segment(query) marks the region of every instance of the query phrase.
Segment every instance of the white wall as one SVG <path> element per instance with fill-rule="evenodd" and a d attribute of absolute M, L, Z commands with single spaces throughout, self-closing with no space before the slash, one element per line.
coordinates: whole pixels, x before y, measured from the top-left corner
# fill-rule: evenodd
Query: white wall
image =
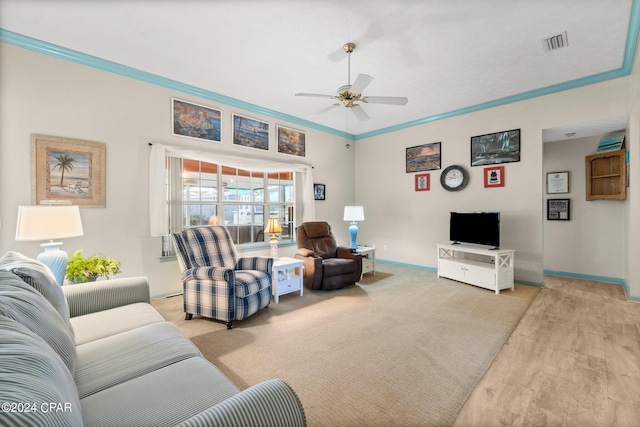
<path fill-rule="evenodd" d="M 558 142 L 551 142 L 544 144 L 544 172 L 569 171 L 570 192 L 566 194 L 545 194 L 544 199 L 565 198 L 570 199 L 570 221 L 550 221 L 544 220 L 544 269 L 565 273 L 577 273 L 581 275 L 598 276 L 608 279 L 623 280 L 626 262 L 625 254 L 626 224 L 625 218 L 626 202 L 621 200 L 602 200 L 586 201 L 585 156 L 596 153 L 599 141 L 604 135 L 587 138 L 581 138 Z"/>
<path fill-rule="evenodd" d="M 314 166 L 315 181 L 327 184 L 327 201 L 317 202 L 315 218 L 335 223 L 337 239 L 348 243 L 348 234 L 342 218 L 343 206 L 354 202 L 353 169 L 355 150 L 344 148 L 345 139 L 315 130 L 306 130 L 307 153 L 305 158 L 278 154 L 275 145 L 274 133 L 276 123 L 299 127 L 202 99 L 177 93 L 167 89 L 44 55 L 0 42 L 0 213 L 0 254 L 12 249 L 34 258 L 40 251 L 39 242 L 14 242 L 18 206 L 31 203 L 31 177 L 30 134 L 41 134 L 106 143 L 107 161 L 106 209 L 81 209 L 85 236 L 65 240 L 63 249 L 70 253 L 82 247 L 85 254 L 104 253 L 122 261 L 123 276 L 146 275 L 150 278 L 152 296 L 181 290 L 177 262 L 160 262 L 161 241 L 149 235 L 147 188 L 149 141 L 180 143 L 188 140 L 171 136 L 171 98 L 176 97 L 223 110 L 223 141 L 220 145 L 203 142 L 222 152 L 253 156 L 266 156 L 282 162 L 304 162 Z M 271 122 L 272 135 L 269 153 L 232 145 L 230 140 L 231 118 L 232 111 Z M 282 248 L 282 254 L 292 253 L 294 248 Z"/>

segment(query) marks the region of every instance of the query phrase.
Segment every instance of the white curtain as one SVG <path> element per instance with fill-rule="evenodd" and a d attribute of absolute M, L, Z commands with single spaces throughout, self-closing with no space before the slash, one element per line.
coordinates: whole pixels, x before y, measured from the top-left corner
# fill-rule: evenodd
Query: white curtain
<path fill-rule="evenodd" d="M 160 143 L 152 143 L 149 159 L 149 208 L 151 236 L 162 236 L 168 233 L 168 218 L 166 214 L 166 174 L 165 165 L 167 156 L 203 161 L 255 172 L 285 172 L 290 171 L 301 174 L 303 183 L 302 218 L 303 222 L 315 221 L 315 209 L 313 189 L 313 179 L 311 166 L 304 164 L 296 164 L 282 163 L 264 159 L 246 158 L 216 153 L 203 149 L 176 146 Z"/>

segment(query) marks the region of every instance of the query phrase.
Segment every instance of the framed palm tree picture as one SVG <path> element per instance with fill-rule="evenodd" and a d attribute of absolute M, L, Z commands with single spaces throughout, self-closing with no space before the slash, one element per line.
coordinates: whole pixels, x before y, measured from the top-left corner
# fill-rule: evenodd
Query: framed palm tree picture
<path fill-rule="evenodd" d="M 32 135 L 31 140 L 32 166 L 32 204 L 43 204 L 69 203 L 83 207 L 106 207 L 105 186 L 106 148 L 104 143 L 40 135 Z"/>

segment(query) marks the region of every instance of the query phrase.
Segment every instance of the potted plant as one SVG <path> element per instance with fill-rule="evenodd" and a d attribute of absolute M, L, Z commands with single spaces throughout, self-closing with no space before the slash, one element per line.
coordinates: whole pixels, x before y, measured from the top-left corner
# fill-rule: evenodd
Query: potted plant
<path fill-rule="evenodd" d="M 81 283 L 94 281 L 99 277 L 103 276 L 108 279 L 111 275 L 115 275 L 122 272 L 120 268 L 121 263 L 116 259 L 102 255 L 94 255 L 87 257 L 82 257 L 82 249 L 78 249 L 73 255 L 69 257 L 68 263 L 66 269 L 66 279 L 71 283 Z"/>

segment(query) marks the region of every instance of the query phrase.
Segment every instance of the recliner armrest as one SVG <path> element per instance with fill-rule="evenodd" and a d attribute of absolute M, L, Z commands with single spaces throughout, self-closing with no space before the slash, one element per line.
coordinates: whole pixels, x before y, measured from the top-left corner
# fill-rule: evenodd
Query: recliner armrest
<path fill-rule="evenodd" d="M 359 256 L 361 259 L 361 255 L 356 253 L 356 249 L 351 247 L 342 246 L 338 246 L 340 247 L 337 247 L 337 257 L 340 258 L 357 259 Z"/>
<path fill-rule="evenodd" d="M 316 258 L 320 258 L 311 250 L 306 248 L 299 248 L 296 253 L 294 257 L 301 259 L 308 257 Z"/>
<path fill-rule="evenodd" d="M 181 278 L 183 282 L 186 282 L 193 279 L 198 280 L 219 280 L 228 282 L 234 278 L 234 270 L 232 269 L 221 267 L 196 267 L 187 270 L 182 274 Z"/>
<path fill-rule="evenodd" d="M 254 257 L 247 257 L 239 258 L 236 264 L 235 270 L 256 270 L 271 273 L 272 268 L 273 264 L 273 258 L 261 256 L 256 256 Z"/>

